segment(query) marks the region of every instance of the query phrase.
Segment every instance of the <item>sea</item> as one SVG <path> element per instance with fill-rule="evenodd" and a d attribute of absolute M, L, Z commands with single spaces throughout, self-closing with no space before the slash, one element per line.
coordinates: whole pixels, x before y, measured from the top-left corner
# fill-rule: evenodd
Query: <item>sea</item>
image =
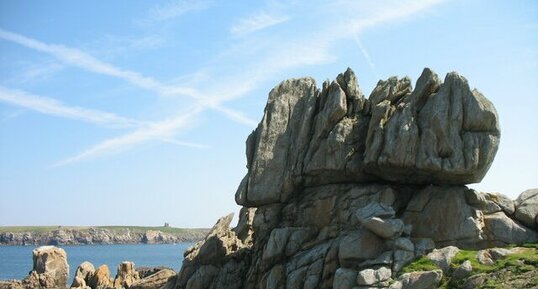
<path fill-rule="evenodd" d="M 183 252 L 194 243 L 185 242 L 176 244 L 150 244 L 116 245 L 81 245 L 57 246 L 63 248 L 66 252 L 70 268 L 69 283 L 71 282 L 78 265 L 85 261 L 91 262 L 96 268 L 103 264 L 107 264 L 110 270 L 112 279 L 116 274 L 118 265 L 124 261 L 131 261 L 135 263 L 135 267 L 146 267 L 165 266 L 177 271 L 179 270 L 183 260 Z M 19 279 L 25 278 L 32 269 L 32 250 L 39 246 L 0 246 L 0 280 Z"/>

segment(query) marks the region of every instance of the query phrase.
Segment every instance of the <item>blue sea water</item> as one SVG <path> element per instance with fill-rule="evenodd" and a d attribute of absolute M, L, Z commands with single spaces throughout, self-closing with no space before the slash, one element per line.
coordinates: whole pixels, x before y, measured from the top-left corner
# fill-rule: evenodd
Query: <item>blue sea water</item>
<path fill-rule="evenodd" d="M 161 244 L 149 245 L 145 244 L 129 245 L 90 245 L 68 246 L 57 246 L 62 248 L 66 251 L 70 270 L 69 283 L 70 283 L 79 264 L 85 261 L 91 262 L 96 268 L 102 264 L 107 264 L 110 270 L 112 279 L 116 275 L 117 265 L 123 261 L 131 261 L 135 263 L 135 267 L 154 266 L 166 266 L 178 271 L 183 260 L 183 252 L 194 243 L 179 243 L 177 244 Z M 27 276 L 32 267 L 32 250 L 38 246 L 0 246 L 0 280 L 15 279 L 22 279 Z"/>

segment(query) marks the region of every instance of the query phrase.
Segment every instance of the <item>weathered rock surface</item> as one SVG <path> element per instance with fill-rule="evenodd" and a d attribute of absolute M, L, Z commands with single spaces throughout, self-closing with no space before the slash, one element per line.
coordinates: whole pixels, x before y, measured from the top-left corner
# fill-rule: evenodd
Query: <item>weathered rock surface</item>
<path fill-rule="evenodd" d="M 491 246 L 500 246 L 515 243 L 533 242 L 538 240 L 536 232 L 513 219 L 499 206 L 494 202 L 488 200 L 488 195 L 480 193 L 462 186 L 427 186 L 412 197 L 402 217 L 404 223 L 413 225 L 411 236 L 419 238 L 431 238 L 439 246 L 445 246 L 452 245 L 465 248 L 477 248 Z M 499 209 L 491 209 L 495 205 Z M 483 209 L 489 207 L 490 209 Z"/>
<path fill-rule="evenodd" d="M 432 261 L 440 268 L 445 272 L 449 270 L 450 268 L 450 264 L 452 260 L 460 250 L 458 247 L 453 246 L 449 246 L 439 249 L 435 249 L 430 253 L 427 256 L 428 259 Z"/>
<path fill-rule="evenodd" d="M 24 289 L 24 287 L 21 281 L 19 280 L 3 280 L 1 281 L 0 282 L 0 289 Z"/>
<path fill-rule="evenodd" d="M 435 270 L 433 271 L 416 272 L 408 273 L 404 274 L 398 278 L 398 280 L 395 285 L 393 285 L 394 288 L 411 289 L 426 289 L 437 288 L 442 278 L 443 274 L 442 270 Z M 401 287 L 398 287 L 398 283 L 401 284 Z"/>
<path fill-rule="evenodd" d="M 175 284 L 175 280 L 176 272 L 172 270 L 168 269 L 162 269 L 153 274 L 149 275 L 144 278 L 138 280 L 131 284 L 129 288 L 132 289 L 157 289 L 164 288 L 169 282 L 171 287 Z"/>
<path fill-rule="evenodd" d="M 78 266 L 76 271 L 75 274 L 71 288 L 87 289 L 91 287 L 87 286 L 89 285 L 92 279 L 95 272 L 95 269 L 93 265 L 89 262 L 85 261 Z"/>
<path fill-rule="evenodd" d="M 130 288 L 133 283 L 140 279 L 138 272 L 135 269 L 135 265 L 133 262 L 125 261 L 118 265 L 117 273 L 113 283 L 114 287 L 117 288 L 123 287 L 126 288 Z"/>
<path fill-rule="evenodd" d="M 25 278 L 22 282 L 26 288 L 66 288 L 69 275 L 69 266 L 67 262 L 67 257 L 66 253 L 63 249 L 52 246 L 44 246 L 36 248 L 32 251 L 33 259 L 33 268 L 29 276 Z"/>
<path fill-rule="evenodd" d="M 113 286 L 113 282 L 110 277 L 110 271 L 107 265 L 100 265 L 95 271 L 88 285 L 93 289 L 105 289 Z"/>
<path fill-rule="evenodd" d="M 521 222 L 525 225 L 531 228 L 538 228 L 538 189 L 531 189 L 525 191 L 517 198 L 516 203 L 515 218 Z"/>
<path fill-rule="evenodd" d="M 321 91 L 316 88 L 315 81 L 310 78 L 296 79 L 284 81 L 270 92 L 264 116 L 258 127 L 247 139 L 247 167 L 249 171 L 237 192 L 236 199 L 240 205 L 255 206 L 288 201 L 303 184 L 307 186 L 334 183 L 378 180 L 410 184 L 443 184 L 462 185 L 480 181 L 490 166 L 497 150 L 500 134 L 497 114 L 492 104 L 478 91 L 470 89 L 466 79 L 456 73 L 448 73 L 443 84 L 430 69 L 425 69 L 413 90 L 409 78 L 380 81 L 367 101 L 358 88 L 354 74 L 350 69 L 338 76 L 336 81 L 324 83 Z"/>

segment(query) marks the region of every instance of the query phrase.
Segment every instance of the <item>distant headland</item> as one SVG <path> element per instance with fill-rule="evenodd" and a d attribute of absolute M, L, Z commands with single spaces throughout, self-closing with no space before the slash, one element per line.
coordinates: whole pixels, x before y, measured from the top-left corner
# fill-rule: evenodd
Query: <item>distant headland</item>
<path fill-rule="evenodd" d="M 0 227 L 0 245 L 80 245 L 103 244 L 169 244 L 183 242 L 193 242 L 203 239 L 209 230 L 201 228 L 179 228 L 171 227 L 166 224 L 163 226 L 148 227 L 136 226 L 6 226 Z"/>

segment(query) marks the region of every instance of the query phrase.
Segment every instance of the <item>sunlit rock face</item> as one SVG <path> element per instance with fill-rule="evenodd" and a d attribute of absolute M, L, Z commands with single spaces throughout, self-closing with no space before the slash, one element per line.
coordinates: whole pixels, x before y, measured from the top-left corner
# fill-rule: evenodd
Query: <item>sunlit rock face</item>
<path fill-rule="evenodd" d="M 408 263 L 437 247 L 453 245 L 465 248 L 479 248 L 537 240 L 537 234 L 528 223 L 536 220 L 534 193 L 516 202 L 498 194 L 485 194 L 469 189 L 464 185 L 481 181 L 494 159 L 499 143 L 500 133 L 497 113 L 493 105 L 479 92 L 470 88 L 466 79 L 455 72 L 448 73 L 443 81 L 432 71 L 426 67 L 413 88 L 409 78 L 399 79 L 395 77 L 379 82 L 367 100 L 357 85 L 357 78 L 350 68 L 319 88 L 311 77 L 283 81 L 270 92 L 263 119 L 246 141 L 247 172 L 234 197 L 242 208 L 236 228 L 230 228 L 231 216 L 221 218 L 205 239 L 186 252 L 182 269 L 169 286 L 182 289 L 211 288 L 351 288 L 361 286 L 388 288 L 390 279 Z M 439 282 L 441 273 L 433 272 L 431 282 Z"/>

